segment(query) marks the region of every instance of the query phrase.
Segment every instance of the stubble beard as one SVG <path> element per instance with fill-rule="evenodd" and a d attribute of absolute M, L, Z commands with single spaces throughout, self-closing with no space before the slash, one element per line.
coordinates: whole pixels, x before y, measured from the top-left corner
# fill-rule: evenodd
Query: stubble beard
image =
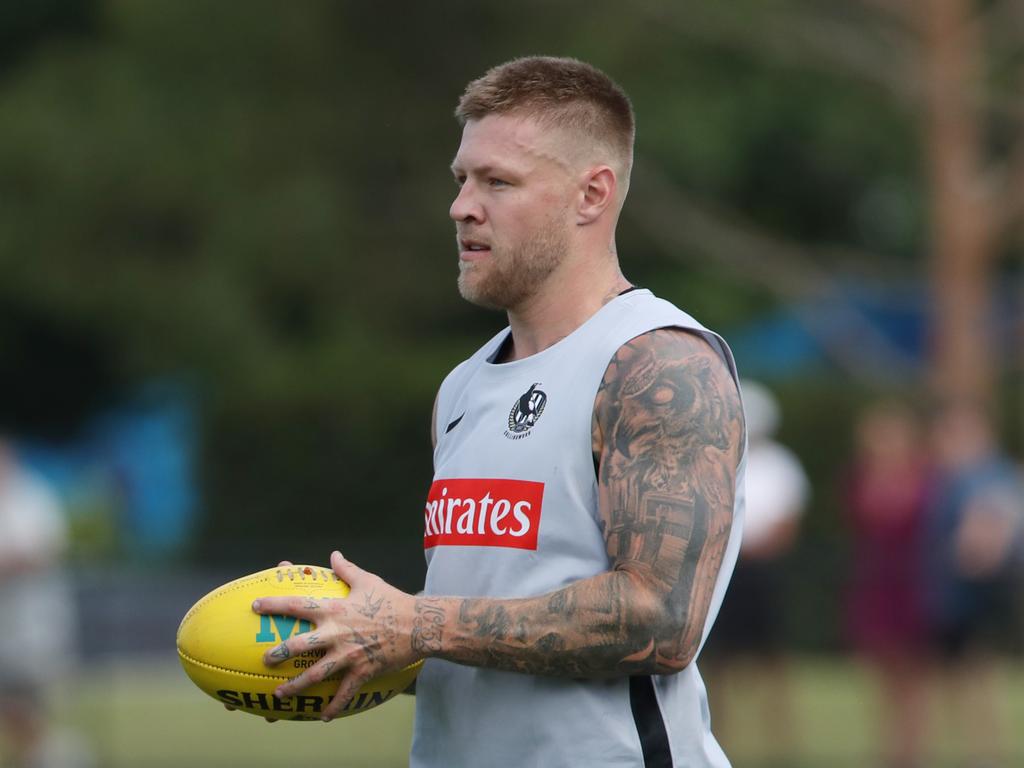
<path fill-rule="evenodd" d="M 569 233 L 560 221 L 552 221 L 537 230 L 528 238 L 510 249 L 493 249 L 486 263 L 460 262 L 458 288 L 462 297 L 472 303 L 489 309 L 512 310 L 521 305 L 535 294 L 539 287 L 564 260 L 569 244 Z"/>

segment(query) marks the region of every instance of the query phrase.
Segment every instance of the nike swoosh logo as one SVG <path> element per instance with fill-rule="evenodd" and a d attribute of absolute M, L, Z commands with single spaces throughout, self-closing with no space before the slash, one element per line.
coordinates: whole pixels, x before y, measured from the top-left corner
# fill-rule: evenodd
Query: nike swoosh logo
<path fill-rule="evenodd" d="M 461 421 L 465 415 L 465 411 L 463 414 L 450 423 L 448 425 L 445 431 L 445 435 L 446 434 L 452 431 Z"/>

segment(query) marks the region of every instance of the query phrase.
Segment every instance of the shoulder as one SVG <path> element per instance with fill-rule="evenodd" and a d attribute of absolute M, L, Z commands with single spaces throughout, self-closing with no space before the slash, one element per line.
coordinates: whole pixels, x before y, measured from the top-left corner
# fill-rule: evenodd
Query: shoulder
<path fill-rule="evenodd" d="M 443 379 L 437 391 L 434 404 L 432 419 L 435 423 L 438 415 L 443 416 L 447 415 L 449 406 L 465 388 L 472 378 L 474 374 L 500 346 L 504 338 L 509 334 L 509 329 L 505 328 L 497 333 L 469 357 L 457 364 Z"/>
<path fill-rule="evenodd" d="M 56 494 L 42 476 L 32 470 L 24 468 L 18 468 L 11 482 L 12 491 L 20 505 L 34 516 L 56 516 L 60 514 L 60 503 Z"/>
<path fill-rule="evenodd" d="M 483 364 L 489 360 L 500 347 L 510 331 L 507 326 L 493 336 L 470 356 L 454 366 L 443 380 L 439 389 L 442 391 L 459 387 Z"/>
<path fill-rule="evenodd" d="M 656 384 L 666 385 L 671 383 L 673 392 L 694 397 L 700 389 L 714 388 L 738 407 L 740 402 L 738 386 L 721 349 L 716 349 L 702 332 L 678 327 L 657 328 L 641 334 L 620 345 L 607 366 L 601 388 L 607 390 L 609 384 L 617 383 L 616 391 L 622 397 L 633 398 L 643 396 L 653 398 L 653 403 L 665 403 L 676 398 L 669 398 L 669 392 L 657 389 Z"/>
<path fill-rule="evenodd" d="M 27 537 L 32 540 L 61 540 L 65 535 L 66 527 L 59 498 L 42 477 L 27 469 L 19 468 L 7 484 L 3 506 L 9 518 L 8 523 L 13 525 L 21 537 Z"/>
<path fill-rule="evenodd" d="M 728 378 L 732 378 L 727 365 L 720 350 L 715 348 L 709 340 L 704 329 L 699 326 L 692 327 L 668 326 L 653 329 L 637 335 L 624 343 L 619 347 L 616 357 L 628 358 L 639 354 L 661 358 L 675 358 L 681 356 L 705 357 L 711 362 L 718 362 Z"/>
<path fill-rule="evenodd" d="M 721 349 L 716 349 L 702 332 L 675 327 L 665 327 L 643 333 L 622 344 L 609 362 L 595 400 L 595 429 L 600 429 L 601 436 L 610 436 L 607 431 L 628 421 L 637 426 L 647 422 L 650 430 L 661 434 L 677 430 L 690 432 L 695 439 L 702 438 L 719 449 L 738 448 L 742 444 L 744 431 L 742 409 L 737 384 Z M 695 423 L 699 423 L 700 429 L 694 430 Z"/>

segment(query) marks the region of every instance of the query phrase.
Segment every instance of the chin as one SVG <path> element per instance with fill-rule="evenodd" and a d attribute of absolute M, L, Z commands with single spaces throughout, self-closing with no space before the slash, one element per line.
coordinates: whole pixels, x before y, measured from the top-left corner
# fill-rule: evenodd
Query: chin
<path fill-rule="evenodd" d="M 488 309 L 505 311 L 508 307 L 504 303 L 492 296 L 484 292 L 477 290 L 475 286 L 467 286 L 461 279 L 459 282 L 459 292 L 463 299 L 477 306 Z"/>
<path fill-rule="evenodd" d="M 511 304 L 501 290 L 487 284 L 487 282 L 479 279 L 473 279 L 464 272 L 458 278 L 458 289 L 461 296 L 470 303 L 487 309 L 505 311 L 511 308 Z"/>

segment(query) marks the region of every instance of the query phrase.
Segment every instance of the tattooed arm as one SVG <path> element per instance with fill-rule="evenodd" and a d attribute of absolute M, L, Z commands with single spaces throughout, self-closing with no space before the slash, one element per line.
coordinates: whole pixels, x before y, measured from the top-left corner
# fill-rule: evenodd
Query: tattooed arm
<path fill-rule="evenodd" d="M 262 599 L 256 609 L 262 613 L 284 612 L 317 622 L 316 639 L 333 638 L 323 660 L 280 688 L 279 695 L 292 695 L 338 668 L 343 670 L 338 695 L 325 715 L 335 715 L 367 678 L 427 656 L 459 663 L 541 675 L 592 677 L 679 672 L 696 654 L 731 527 L 736 473 L 742 447 L 743 417 L 735 384 L 721 357 L 701 337 L 674 328 L 647 332 L 621 347 L 608 367 L 597 394 L 592 427 L 594 455 L 599 464 L 599 515 L 611 569 L 541 597 L 517 599 L 418 597 L 405 594 L 335 555 L 331 557 L 336 573 L 352 586 L 351 598 L 302 607 L 292 598 Z M 265 656 L 269 664 L 309 649 L 310 634 L 293 637 Z"/>

